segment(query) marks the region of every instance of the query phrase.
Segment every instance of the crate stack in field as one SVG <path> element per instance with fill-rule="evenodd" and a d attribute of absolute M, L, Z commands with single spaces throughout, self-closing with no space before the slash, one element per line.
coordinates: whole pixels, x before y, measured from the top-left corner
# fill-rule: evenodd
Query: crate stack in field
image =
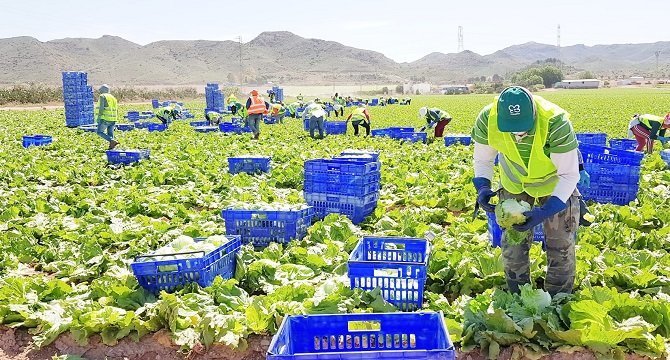
<path fill-rule="evenodd" d="M 338 213 L 348 216 L 356 225 L 375 210 L 379 197 L 381 164 L 378 159 L 379 154 L 374 152 L 356 151 L 344 151 L 340 156 L 329 159 L 317 159 L 305 161 L 304 178 L 304 194 L 307 204 L 314 207 L 315 216 L 322 218 L 331 213 Z"/>
<path fill-rule="evenodd" d="M 625 205 L 636 199 L 639 186 L 641 161 L 645 155 L 641 152 L 622 150 L 601 146 L 580 143 L 579 147 L 584 160 L 584 169 L 590 174 L 590 186 L 577 186 L 584 199 L 604 203 L 611 203 L 619 205 Z"/>
<path fill-rule="evenodd" d="M 248 204 L 240 207 L 229 207 L 221 212 L 221 216 L 225 222 L 226 235 L 240 235 L 244 244 L 250 243 L 257 247 L 266 247 L 270 242 L 287 243 L 295 239 L 300 240 L 306 236 L 308 227 L 312 224 L 313 208 L 305 205 L 269 204 L 250 206 L 255 209 L 250 209 Z"/>
<path fill-rule="evenodd" d="M 219 89 L 219 85 L 216 83 L 208 83 L 205 88 L 206 102 L 206 106 L 205 113 L 208 111 L 215 111 L 223 114 L 224 108 L 224 96 L 222 90 Z"/>
<path fill-rule="evenodd" d="M 636 150 L 637 146 L 638 145 L 636 140 L 634 139 L 610 139 L 609 143 L 611 148 L 618 150 L 627 150 L 632 151 Z"/>
<path fill-rule="evenodd" d="M 284 97 L 283 88 L 281 88 L 277 86 L 273 86 L 271 90 L 267 90 L 267 93 L 274 92 L 275 95 L 274 100 L 276 102 L 282 102 L 284 101 Z"/>
<path fill-rule="evenodd" d="M 83 125 L 89 125 L 94 123 L 94 100 L 92 87 L 87 84 L 87 73 L 83 72 L 62 72 L 63 92 L 63 96 L 65 108 L 66 126 L 71 127 L 77 127 Z"/>
<path fill-rule="evenodd" d="M 603 146 L 607 146 L 607 134 L 603 133 L 576 133 L 576 138 L 579 143 L 594 145 Z"/>

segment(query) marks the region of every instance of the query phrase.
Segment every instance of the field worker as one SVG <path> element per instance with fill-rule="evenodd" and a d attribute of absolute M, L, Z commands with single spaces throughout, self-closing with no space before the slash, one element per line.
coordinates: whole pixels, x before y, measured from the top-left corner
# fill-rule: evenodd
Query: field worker
<path fill-rule="evenodd" d="M 154 109 L 154 114 L 163 124 L 168 125 L 172 122 L 178 118 L 179 114 L 178 110 L 173 103 L 168 105 L 169 106 L 164 106 Z"/>
<path fill-rule="evenodd" d="M 359 131 L 359 125 L 366 129 L 366 136 L 370 136 L 370 116 L 368 111 L 364 104 L 360 104 L 356 109 L 354 109 L 347 119 L 347 121 L 351 120 L 354 131 L 354 135 L 358 137 Z"/>
<path fill-rule="evenodd" d="M 247 120 L 247 124 L 251 129 L 253 133 L 253 139 L 258 141 L 260 133 L 260 123 L 262 119 L 264 114 L 267 114 L 270 106 L 269 103 L 262 99 L 259 95 L 257 90 L 251 90 L 251 96 L 247 100 L 246 104 Z"/>
<path fill-rule="evenodd" d="M 379 100 L 379 106 L 386 106 L 386 101 L 385 97 L 380 97 Z"/>
<path fill-rule="evenodd" d="M 290 118 L 291 117 L 297 118 L 296 110 L 302 105 L 300 103 L 296 101 L 287 105 L 286 108 L 288 110 Z"/>
<path fill-rule="evenodd" d="M 231 94 L 228 98 L 227 100 L 227 104 L 230 108 L 230 112 L 231 111 L 233 115 L 236 115 L 237 110 L 241 109 L 241 105 L 235 94 Z"/>
<path fill-rule="evenodd" d="M 286 108 L 283 102 L 279 102 L 281 103 L 273 103 L 271 106 L 271 114 L 274 119 L 279 123 L 283 123 L 283 119 Z"/>
<path fill-rule="evenodd" d="M 297 100 L 300 102 L 304 101 L 304 99 L 301 93 L 299 93 L 298 97 L 297 95 Z"/>
<path fill-rule="evenodd" d="M 399 104 L 402 105 L 411 105 L 411 101 L 412 99 L 408 97 L 406 97 L 402 99 Z"/>
<path fill-rule="evenodd" d="M 452 119 L 451 115 L 447 112 L 443 110 L 436 108 L 431 108 L 423 107 L 419 109 L 419 117 L 425 119 L 428 124 L 420 129 L 420 131 L 423 131 L 427 128 L 434 128 L 434 135 L 436 138 L 443 137 L 444 129 L 449 123 Z"/>
<path fill-rule="evenodd" d="M 647 114 L 641 115 L 635 114 L 629 125 L 629 133 L 632 133 L 638 144 L 635 151 L 642 151 L 646 146 L 646 152 L 651 154 L 653 150 L 654 140 L 659 140 L 664 145 L 669 139 L 665 137 L 666 129 L 670 128 L 670 116 L 663 117 Z"/>
<path fill-rule="evenodd" d="M 344 116 L 344 109 L 346 106 L 346 102 L 344 98 L 341 96 L 337 96 L 334 100 L 333 108 L 335 112 L 336 117 L 340 116 Z M 339 111 L 339 116 L 338 114 Z"/>
<path fill-rule="evenodd" d="M 110 92 L 109 85 L 103 84 L 99 90 L 98 113 L 98 123 L 97 134 L 110 143 L 108 149 L 114 149 L 119 143 L 114 138 L 114 132 L 115 124 L 118 118 L 117 100 Z"/>
<path fill-rule="evenodd" d="M 572 292 L 576 270 L 575 247 L 576 233 L 580 218 L 580 195 L 576 187 L 580 179 L 578 145 L 575 134 L 566 111 L 539 96 L 533 96 L 524 87 L 512 86 L 502 91 L 492 104 L 485 106 L 478 116 L 471 135 L 474 142 L 474 185 L 478 192 L 477 205 L 492 213 L 495 207 L 489 202 L 496 194 L 491 188 L 494 159 L 498 153 L 502 189 L 498 191 L 499 201 L 512 198 L 525 201 L 534 207 L 524 214 L 528 219 L 522 224 L 513 226 L 517 231 L 528 231 L 529 239 L 520 245 L 508 245 L 505 232 L 501 242 L 505 274 L 509 290 L 518 293 L 521 285 L 530 283 L 529 251 L 534 227 L 540 224 L 544 225 L 547 266 L 545 289 L 552 295 Z"/>
<path fill-rule="evenodd" d="M 324 139 L 324 125 L 325 117 L 326 113 L 322 106 L 314 101 L 311 101 L 307 106 L 304 111 L 302 117 L 304 123 L 305 120 L 309 120 L 309 124 L 310 136 L 315 139 L 315 130 L 319 129 L 318 130 L 319 134 L 319 139 Z"/>
<path fill-rule="evenodd" d="M 205 117 L 208 122 L 210 126 L 217 125 L 219 125 L 222 119 L 222 115 L 216 111 L 208 110 L 205 115 Z"/>

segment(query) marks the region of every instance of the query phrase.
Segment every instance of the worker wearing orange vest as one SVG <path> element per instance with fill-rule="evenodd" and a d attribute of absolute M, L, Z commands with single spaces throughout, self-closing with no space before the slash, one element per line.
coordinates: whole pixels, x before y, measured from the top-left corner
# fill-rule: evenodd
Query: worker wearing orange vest
<path fill-rule="evenodd" d="M 254 140 L 259 140 L 260 131 L 259 126 L 264 114 L 267 114 L 270 104 L 262 99 L 259 95 L 257 90 L 252 90 L 251 95 L 248 99 L 246 103 L 246 107 L 248 115 L 247 118 L 247 124 L 251 129 L 254 136 Z"/>

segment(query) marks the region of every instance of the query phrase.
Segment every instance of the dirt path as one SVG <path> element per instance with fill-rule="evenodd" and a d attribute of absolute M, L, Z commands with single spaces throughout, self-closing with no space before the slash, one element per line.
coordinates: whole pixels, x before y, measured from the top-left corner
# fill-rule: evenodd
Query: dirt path
<path fill-rule="evenodd" d="M 251 336 L 248 340 L 248 347 L 244 350 L 235 350 L 222 345 L 215 345 L 206 350 L 203 346 L 188 353 L 179 351 L 178 346 L 174 345 L 169 336 L 168 332 L 164 330 L 144 337 L 137 342 L 127 338 L 122 340 L 115 346 L 108 346 L 101 343 L 99 336 L 92 336 L 87 346 L 78 345 L 69 334 L 61 335 L 51 344 L 41 349 L 32 348 L 31 337 L 27 330 L 2 327 L 0 331 L 0 360 L 50 360 L 53 356 L 64 355 L 74 355 L 93 360 L 103 359 L 114 360 L 211 360 L 264 360 L 271 340 L 270 336 Z M 596 360 L 595 355 L 589 351 L 582 350 L 571 353 L 557 352 L 550 355 L 542 357 L 541 360 Z M 521 348 L 505 348 L 498 359 L 503 360 L 521 360 L 526 359 Z M 487 360 L 478 350 L 468 353 L 457 352 L 457 360 Z M 646 358 L 634 355 L 628 355 L 625 360 L 645 360 Z"/>

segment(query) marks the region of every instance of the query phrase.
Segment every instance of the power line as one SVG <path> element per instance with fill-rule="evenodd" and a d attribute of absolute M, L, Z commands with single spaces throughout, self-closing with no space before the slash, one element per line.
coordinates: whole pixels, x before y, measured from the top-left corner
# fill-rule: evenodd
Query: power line
<path fill-rule="evenodd" d="M 462 26 L 458 26 L 458 51 L 459 53 L 463 51 L 464 51 L 464 45 L 463 32 L 463 28 Z"/>

